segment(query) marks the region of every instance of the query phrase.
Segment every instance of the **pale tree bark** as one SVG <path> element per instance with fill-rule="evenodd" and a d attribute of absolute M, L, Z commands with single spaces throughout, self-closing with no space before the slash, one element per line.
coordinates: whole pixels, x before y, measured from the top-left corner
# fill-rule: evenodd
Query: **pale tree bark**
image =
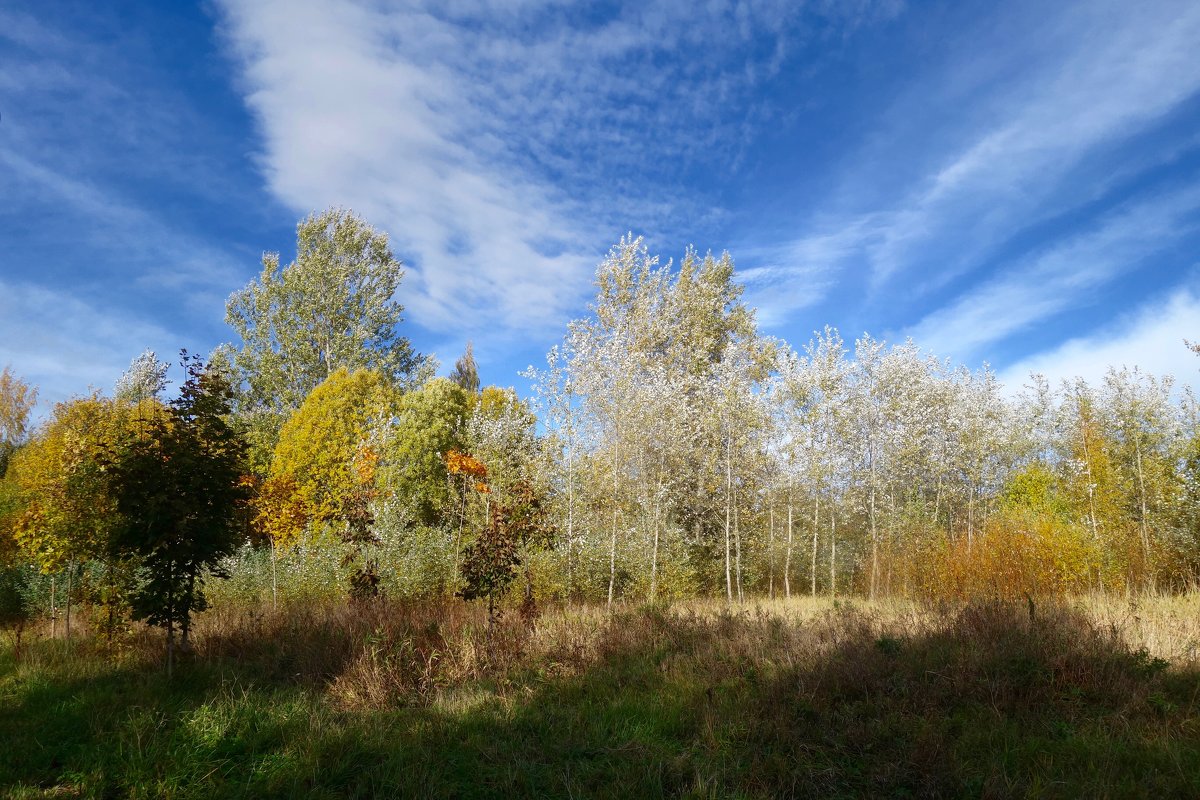
<path fill-rule="evenodd" d="M 814 497 L 812 537 L 811 564 L 810 574 L 811 580 L 811 595 L 814 599 L 817 595 L 817 573 L 818 563 L 817 563 L 819 543 L 819 502 L 820 496 L 817 492 Z"/>
<path fill-rule="evenodd" d="M 735 566 L 736 586 L 738 601 L 743 602 L 742 570 L 741 547 L 741 542 L 739 522 L 739 511 L 736 502 L 733 505 L 734 532 L 735 554 Z"/>
<path fill-rule="evenodd" d="M 725 547 L 725 572 L 727 595 L 727 600 L 732 603 L 733 597 L 733 588 L 731 554 L 732 472 L 731 439 L 727 436 L 726 445 L 726 488 L 725 527 L 724 531 Z"/>
<path fill-rule="evenodd" d="M 831 541 L 830 564 L 830 595 L 835 598 L 837 593 L 836 582 L 836 516 L 831 507 L 830 522 L 830 537 Z"/>
<path fill-rule="evenodd" d="M 610 545 L 610 570 L 607 600 L 607 606 L 610 610 L 613 603 L 615 587 L 615 566 L 617 539 L 618 521 L 618 512 L 614 509 L 612 517 L 612 525 Z"/>
<path fill-rule="evenodd" d="M 775 599 L 775 540 L 774 505 L 772 502 L 769 508 L 768 562 L 768 571 L 769 575 L 768 590 L 768 595 L 770 599 Z"/>

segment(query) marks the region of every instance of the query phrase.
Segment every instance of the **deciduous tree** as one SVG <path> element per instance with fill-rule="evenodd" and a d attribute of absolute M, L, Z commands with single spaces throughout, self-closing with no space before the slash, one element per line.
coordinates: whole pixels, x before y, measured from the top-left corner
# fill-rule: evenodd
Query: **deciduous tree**
<path fill-rule="evenodd" d="M 432 362 L 414 352 L 408 339 L 398 332 L 404 307 L 395 299 L 404 271 L 389 247 L 388 237 L 348 210 L 331 209 L 302 220 L 297 227 L 297 254 L 294 261 L 281 267 L 278 253 L 265 253 L 260 278 L 229 297 L 226 318 L 242 341 L 233 359 L 246 390 L 238 413 L 251 419 L 265 454 L 273 447 L 273 437 L 291 412 L 296 411 L 313 390 L 341 367 L 351 372 L 368 368 L 401 387 L 419 384 L 432 370 Z"/>
<path fill-rule="evenodd" d="M 241 479 L 244 460 L 244 445 L 224 420 L 230 411 L 232 389 L 219 373 L 207 370 L 201 359 L 184 354 L 182 362 L 186 378 L 166 415 L 151 420 L 144 430 L 129 432 L 107 472 L 122 520 L 111 540 L 113 554 L 136 556 L 143 570 L 143 580 L 131 599 L 134 616 L 164 628 L 167 641 L 168 673 L 173 665 L 176 629 L 181 632 L 181 643 L 186 651 L 192 615 L 206 606 L 203 584 L 207 576 L 226 577 L 220 564 L 245 538 L 243 505 L 249 500 L 249 489 Z"/>

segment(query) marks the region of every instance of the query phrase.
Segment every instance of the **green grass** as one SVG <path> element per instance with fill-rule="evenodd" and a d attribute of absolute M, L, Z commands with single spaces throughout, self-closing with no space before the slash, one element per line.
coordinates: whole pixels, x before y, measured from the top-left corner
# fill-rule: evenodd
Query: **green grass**
<path fill-rule="evenodd" d="M 1200 675 L 1192 666 L 1167 664 L 1126 646 L 1117 634 L 1070 610 L 1046 610 L 1031 621 L 1023 606 L 980 606 L 914 621 L 846 607 L 803 621 L 765 612 L 694 613 L 687 609 L 629 609 L 615 615 L 548 613 L 533 631 L 512 619 L 484 659 L 477 617 L 397 609 L 370 614 L 360 626 L 354 610 L 297 617 L 225 619 L 199 639 L 199 656 L 168 680 L 148 648 L 135 646 L 118 660 L 106 658 L 96 643 L 35 642 L 19 660 L 0 652 L 0 793 L 13 797 L 724 797 L 1200 797 Z"/>

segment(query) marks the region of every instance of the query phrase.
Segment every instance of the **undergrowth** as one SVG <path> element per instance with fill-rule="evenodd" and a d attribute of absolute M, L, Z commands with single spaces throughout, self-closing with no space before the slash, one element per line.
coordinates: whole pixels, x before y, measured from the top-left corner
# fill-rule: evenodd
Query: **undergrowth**
<path fill-rule="evenodd" d="M 548 610 L 535 619 L 510 613 L 489 635 L 481 611 L 461 603 L 226 608 L 207 612 L 196 623 L 196 655 L 169 681 L 160 666 L 160 639 L 138 630 L 113 645 L 94 638 L 28 641 L 21 656 L 0 650 L 0 722 L 6 758 L 0 759 L 0 791 L 11 797 L 607 797 L 1073 797 L 1200 796 L 1200 675 L 1194 662 L 1166 660 L 1136 644 L 1112 621 L 1070 606 L 982 603 L 944 610 L 857 604 L 738 607 L 698 604 L 605 610 L 588 606 Z"/>

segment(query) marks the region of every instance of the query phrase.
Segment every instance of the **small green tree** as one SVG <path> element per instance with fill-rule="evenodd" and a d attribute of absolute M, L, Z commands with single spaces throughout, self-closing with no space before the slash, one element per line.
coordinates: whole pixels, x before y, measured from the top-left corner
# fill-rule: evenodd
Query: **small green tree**
<path fill-rule="evenodd" d="M 473 353 L 472 341 L 468 341 L 463 355 L 456 361 L 454 369 L 449 376 L 450 380 L 458 385 L 471 395 L 477 395 L 480 389 L 480 381 L 476 363 Z"/>
<path fill-rule="evenodd" d="M 181 632 L 181 648 L 187 650 L 192 613 L 206 608 L 202 584 L 206 575 L 226 577 L 218 562 L 233 552 L 243 538 L 241 508 L 248 499 L 248 488 L 241 479 L 245 445 L 226 424 L 233 390 L 219 373 L 207 370 L 203 360 L 183 352 L 182 361 L 186 378 L 166 417 L 152 420 L 143 431 L 126 435 L 108 472 L 124 523 L 111 539 L 115 553 L 137 557 L 142 567 L 142 582 L 131 598 L 134 617 L 166 629 L 168 675 L 174 662 L 176 629 Z"/>
<path fill-rule="evenodd" d="M 465 429 L 471 406 L 470 396 L 458 385 L 445 378 L 435 378 L 424 384 L 420 390 L 408 393 L 401 400 L 396 424 L 392 430 L 384 454 L 384 466 L 381 471 L 384 486 L 409 509 L 416 520 L 424 524 L 435 525 L 458 510 L 453 498 L 444 457 L 450 450 L 463 450 Z"/>

